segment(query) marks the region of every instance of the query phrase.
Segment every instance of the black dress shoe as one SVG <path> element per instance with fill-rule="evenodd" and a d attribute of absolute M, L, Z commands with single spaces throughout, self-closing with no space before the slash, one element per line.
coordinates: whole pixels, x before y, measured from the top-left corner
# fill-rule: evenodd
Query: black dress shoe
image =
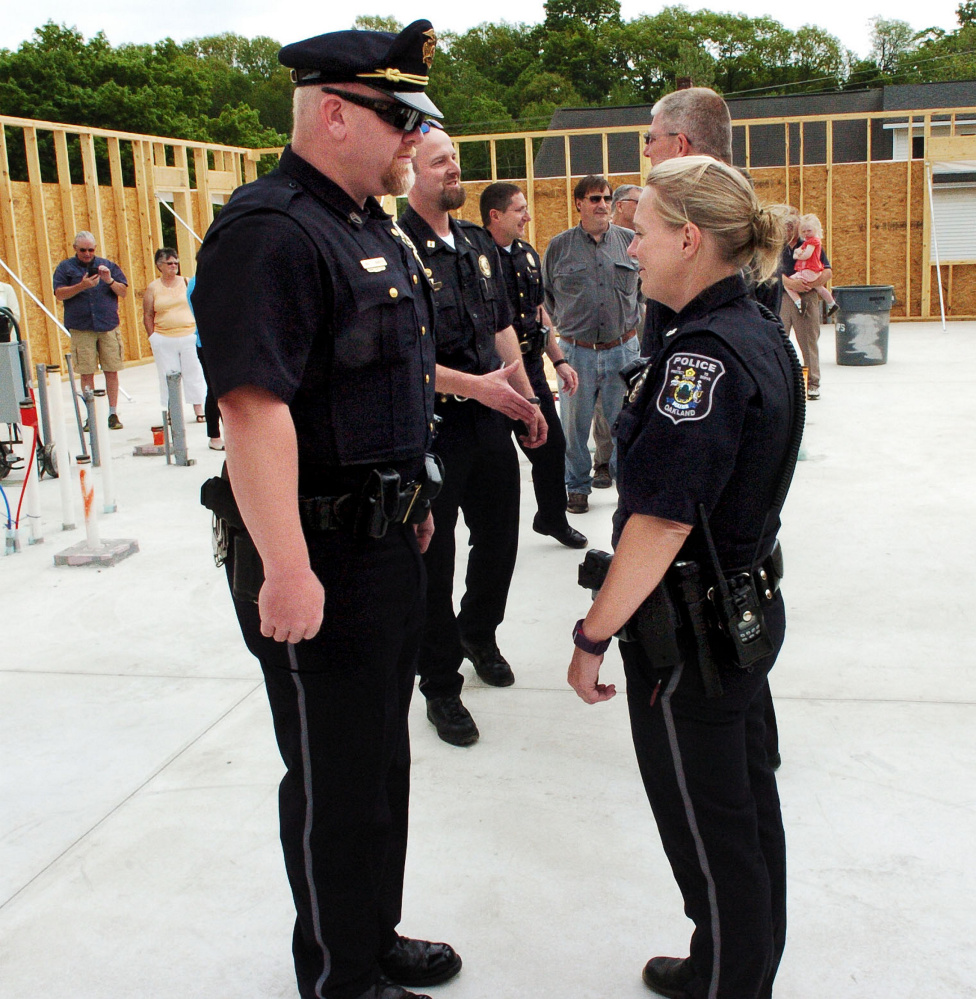
<path fill-rule="evenodd" d="M 428 995 L 411 992 L 385 979 L 381 980 L 356 999 L 432 999 Z"/>
<path fill-rule="evenodd" d="M 501 687 L 512 685 L 516 679 L 510 665 L 500 652 L 494 639 L 484 642 L 461 642 L 465 657 L 471 660 L 477 674 L 482 681 L 489 685 Z"/>
<path fill-rule="evenodd" d="M 555 529 L 547 529 L 536 520 L 533 524 L 533 531 L 545 536 L 550 536 L 566 547 L 576 549 L 587 547 L 588 541 L 584 535 L 567 524 Z"/>
<path fill-rule="evenodd" d="M 684 987 L 694 976 L 690 960 L 667 957 L 654 957 L 648 961 L 641 976 L 646 986 L 654 992 L 669 999 L 693 999 Z"/>
<path fill-rule="evenodd" d="M 414 986 L 428 986 L 440 984 L 452 978 L 460 971 L 463 962 L 453 948 L 444 943 L 435 943 L 398 936 L 395 945 L 379 961 L 380 969 L 384 977 L 399 985 Z"/>
<path fill-rule="evenodd" d="M 477 742 L 480 733 L 472 717 L 461 701 L 459 696 L 455 695 L 428 699 L 426 708 L 428 720 L 434 725 L 440 738 L 447 743 L 457 746 L 466 746 Z"/>

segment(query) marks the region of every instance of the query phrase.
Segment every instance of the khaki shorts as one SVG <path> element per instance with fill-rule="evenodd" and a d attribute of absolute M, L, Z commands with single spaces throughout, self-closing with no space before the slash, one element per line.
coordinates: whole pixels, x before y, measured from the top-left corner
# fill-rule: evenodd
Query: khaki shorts
<path fill-rule="evenodd" d="M 105 332 L 96 332 L 70 329 L 75 372 L 81 375 L 94 375 L 99 365 L 104 372 L 116 372 L 124 369 L 123 347 L 120 328 Z"/>

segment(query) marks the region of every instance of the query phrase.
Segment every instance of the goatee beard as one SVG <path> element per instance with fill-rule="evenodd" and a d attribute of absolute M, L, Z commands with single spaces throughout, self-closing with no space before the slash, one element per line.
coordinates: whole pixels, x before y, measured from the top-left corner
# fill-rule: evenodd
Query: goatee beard
<path fill-rule="evenodd" d="M 405 162 L 396 157 L 391 163 L 382 176 L 381 181 L 385 193 L 394 196 L 403 196 L 409 193 L 415 181 L 415 175 L 413 167 L 413 161 Z"/>
<path fill-rule="evenodd" d="M 447 189 L 441 192 L 439 200 L 439 209 L 442 211 L 452 211 L 461 207 L 465 202 L 467 194 L 466 189 L 459 185 L 457 188 Z"/>

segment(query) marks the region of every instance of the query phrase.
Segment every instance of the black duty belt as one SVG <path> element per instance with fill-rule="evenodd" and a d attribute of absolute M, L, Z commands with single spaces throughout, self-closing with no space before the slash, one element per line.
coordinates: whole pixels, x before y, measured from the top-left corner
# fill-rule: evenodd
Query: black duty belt
<path fill-rule="evenodd" d="M 369 516 L 369 510 L 364 510 L 364 505 L 376 498 L 366 498 L 358 494 L 348 493 L 337 497 L 323 496 L 299 498 L 299 512 L 302 525 L 310 531 L 325 532 L 346 528 L 353 529 L 360 523 L 363 515 Z M 386 508 L 383 518 L 387 524 L 418 523 L 425 519 L 429 511 L 429 501 L 418 502 L 423 486 L 422 482 L 413 482 L 392 492 L 385 497 Z"/>

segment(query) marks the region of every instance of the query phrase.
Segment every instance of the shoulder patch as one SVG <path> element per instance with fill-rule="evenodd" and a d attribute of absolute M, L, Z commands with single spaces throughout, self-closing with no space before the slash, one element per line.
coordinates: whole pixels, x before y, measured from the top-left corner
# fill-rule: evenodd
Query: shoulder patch
<path fill-rule="evenodd" d="M 683 421 L 700 420 L 708 416 L 712 407 L 712 399 L 715 387 L 725 372 L 724 364 L 718 360 L 704 355 L 687 353 L 676 353 L 668 359 L 663 384 L 656 403 L 657 410 L 676 425 Z"/>

